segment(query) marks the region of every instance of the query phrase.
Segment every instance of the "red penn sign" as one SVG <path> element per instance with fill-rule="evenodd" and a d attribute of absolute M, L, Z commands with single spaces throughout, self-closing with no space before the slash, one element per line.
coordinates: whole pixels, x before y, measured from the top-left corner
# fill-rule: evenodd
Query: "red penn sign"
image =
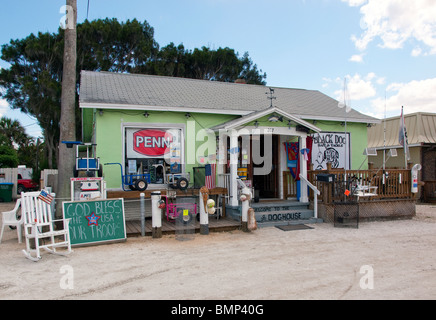
<path fill-rule="evenodd" d="M 151 157 L 161 157 L 170 152 L 170 146 L 173 139 L 172 134 L 168 132 L 163 130 L 151 129 L 145 129 L 134 132 L 133 137 L 133 148 L 135 152 Z"/>

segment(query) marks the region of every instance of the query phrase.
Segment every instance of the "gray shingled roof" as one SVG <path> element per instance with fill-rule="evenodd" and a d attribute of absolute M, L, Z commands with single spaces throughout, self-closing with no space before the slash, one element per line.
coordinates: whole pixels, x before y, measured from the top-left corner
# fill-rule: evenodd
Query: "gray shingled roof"
<path fill-rule="evenodd" d="M 201 112 L 205 109 L 223 113 L 244 114 L 265 109 L 270 106 L 270 102 L 267 98 L 268 87 L 257 85 L 251 85 L 159 76 L 82 71 L 81 75 L 80 96 L 80 108 L 128 108 L 151 110 L 158 108 L 183 112 L 187 109 Z M 344 110 L 338 107 L 338 101 L 316 90 L 281 88 L 274 87 L 276 100 L 272 101 L 274 105 L 288 113 L 304 119 L 323 120 L 344 120 Z M 362 114 L 355 110 L 351 110 L 347 115 L 347 120 L 351 122 L 378 123 L 379 120 Z"/>

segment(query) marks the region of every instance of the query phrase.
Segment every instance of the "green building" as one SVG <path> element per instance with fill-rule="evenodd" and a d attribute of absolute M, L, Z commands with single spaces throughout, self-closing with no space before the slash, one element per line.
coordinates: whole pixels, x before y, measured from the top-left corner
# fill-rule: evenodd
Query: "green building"
<path fill-rule="evenodd" d="M 229 205 L 238 206 L 236 178 L 241 177 L 248 186 L 253 186 L 261 198 L 283 199 L 283 172 L 297 169 L 305 177 L 310 162 L 318 169 L 325 168 L 327 162 L 332 162 L 333 167 L 354 169 L 367 167 L 363 153 L 367 145 L 367 129 L 369 124 L 379 123 L 379 120 L 362 114 L 354 110 L 346 113 L 344 109 L 338 108 L 338 101 L 318 91 L 286 88 L 271 88 L 263 86 L 145 75 L 81 71 L 80 104 L 83 120 L 83 141 L 97 144 L 96 152 L 102 163 L 120 163 L 125 172 L 137 172 L 150 174 L 148 189 L 164 188 L 163 171 L 190 175 L 190 186 L 193 186 L 194 168 L 203 167 L 210 163 L 214 164 L 212 173 L 216 185 L 225 186 L 230 189 Z M 103 174 L 109 190 L 121 190 L 120 166 L 103 166 Z M 300 201 L 307 202 L 306 188 L 301 188 Z"/>

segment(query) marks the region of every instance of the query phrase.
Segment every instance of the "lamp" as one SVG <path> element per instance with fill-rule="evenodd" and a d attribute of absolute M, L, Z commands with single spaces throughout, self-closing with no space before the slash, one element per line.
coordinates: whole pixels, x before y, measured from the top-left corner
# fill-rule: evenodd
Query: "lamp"
<path fill-rule="evenodd" d="M 149 113 L 147 111 L 144 113 L 144 117 L 147 118 L 149 117 Z"/>
<path fill-rule="evenodd" d="M 254 124 L 255 128 L 258 128 L 259 124 L 260 123 L 256 120 Z"/>
<path fill-rule="evenodd" d="M 104 113 L 102 109 L 99 109 L 99 115 L 102 116 L 103 116 Z"/>
<path fill-rule="evenodd" d="M 191 116 L 191 115 L 189 112 L 185 114 L 185 116 L 188 120 Z"/>
<path fill-rule="evenodd" d="M 269 122 L 279 122 L 277 121 L 283 122 L 283 117 L 281 116 L 275 115 L 271 115 L 268 119 Z"/>

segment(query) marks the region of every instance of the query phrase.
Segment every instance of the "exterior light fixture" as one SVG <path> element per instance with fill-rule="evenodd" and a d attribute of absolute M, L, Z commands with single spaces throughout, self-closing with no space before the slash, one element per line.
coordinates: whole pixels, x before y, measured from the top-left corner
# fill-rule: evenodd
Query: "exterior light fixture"
<path fill-rule="evenodd" d="M 283 122 L 283 117 L 280 116 L 280 117 L 277 115 L 273 115 L 269 117 L 268 120 L 270 122 L 279 122 L 277 121 Z"/>
<path fill-rule="evenodd" d="M 259 126 L 259 122 L 256 120 L 254 124 L 255 128 L 258 128 Z"/>
<path fill-rule="evenodd" d="M 147 118 L 149 117 L 149 113 L 147 111 L 144 113 L 144 117 Z"/>
<path fill-rule="evenodd" d="M 102 116 L 103 116 L 104 113 L 102 109 L 99 109 L 99 115 Z"/>
<path fill-rule="evenodd" d="M 191 116 L 191 115 L 189 112 L 185 114 L 185 116 L 188 120 Z"/>

